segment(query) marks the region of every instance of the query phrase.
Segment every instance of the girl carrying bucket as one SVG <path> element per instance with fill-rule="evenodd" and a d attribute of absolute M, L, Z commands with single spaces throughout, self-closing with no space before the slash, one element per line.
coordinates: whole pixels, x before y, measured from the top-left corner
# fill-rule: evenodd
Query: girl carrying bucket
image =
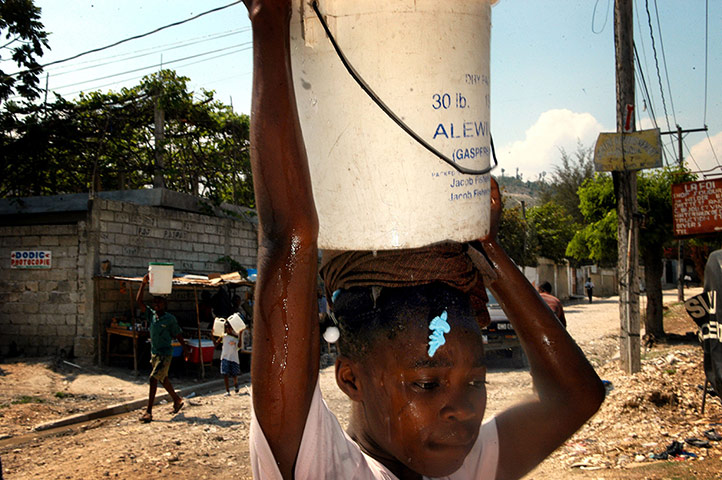
<path fill-rule="evenodd" d="M 229 318 L 224 323 L 224 331 L 223 335 L 215 338 L 215 345 L 222 343 L 220 372 L 224 377 L 224 383 L 226 391 L 226 396 L 230 396 L 230 383 L 229 378 L 233 378 L 235 393 L 239 393 L 239 388 L 238 377 L 240 374 L 240 363 L 238 351 L 241 348 L 240 337 L 246 325 L 239 319 L 239 332 L 234 329 Z"/>
<path fill-rule="evenodd" d="M 339 352 L 335 367 L 337 384 L 352 403 L 349 425 L 345 433 L 322 399 L 319 387 L 319 327 L 316 296 L 318 253 L 317 242 L 318 226 L 307 161 L 297 114 L 290 65 L 289 30 L 290 0 L 246 0 L 254 32 L 254 85 L 251 133 L 251 156 L 259 221 L 258 277 L 254 307 L 253 404 L 251 431 L 251 463 L 255 479 L 326 479 L 519 478 L 536 466 L 596 412 L 604 397 L 604 387 L 579 348 L 497 242 L 501 205 L 498 187 L 492 182 L 490 233 L 471 246 L 455 244 L 395 252 L 346 252 L 328 257 L 322 269 L 331 307 L 340 329 Z M 489 320 L 484 303 L 486 285 L 499 300 L 525 348 L 534 382 L 534 396 L 484 422 L 486 403 L 486 369 L 480 324 Z M 479 269 L 488 268 L 489 282 L 484 286 Z"/>

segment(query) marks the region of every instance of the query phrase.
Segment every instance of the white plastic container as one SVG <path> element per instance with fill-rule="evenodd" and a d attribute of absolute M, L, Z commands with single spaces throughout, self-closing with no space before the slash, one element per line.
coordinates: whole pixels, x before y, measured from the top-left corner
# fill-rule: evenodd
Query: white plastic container
<path fill-rule="evenodd" d="M 212 331 L 212 335 L 219 337 L 223 336 L 223 335 L 225 331 L 225 324 L 226 320 L 225 319 L 220 317 L 216 317 L 213 324 Z"/>
<path fill-rule="evenodd" d="M 489 175 L 473 176 L 461 174 L 420 145 L 389 118 L 354 81 L 335 52 L 308 0 L 294 0 L 291 29 L 292 66 L 297 104 L 310 166 L 314 197 L 319 217 L 319 247 L 330 249 L 388 249 L 418 247 L 445 240 L 468 241 L 487 234 L 489 221 Z M 407 125 L 440 152 L 465 167 L 481 170 L 490 164 L 489 109 L 489 68 L 490 0 L 318 0 L 319 8 L 336 40 L 354 68 L 378 96 Z"/>
<path fill-rule="evenodd" d="M 174 269 L 174 265 L 171 263 L 161 263 L 151 262 L 148 267 L 149 275 L 149 292 L 153 295 L 166 295 L 171 293 L 172 289 L 172 282 Z"/>
<path fill-rule="evenodd" d="M 226 321 L 229 323 L 236 334 L 240 333 L 244 329 L 246 328 L 246 324 L 238 313 L 235 313 L 228 317 Z"/>

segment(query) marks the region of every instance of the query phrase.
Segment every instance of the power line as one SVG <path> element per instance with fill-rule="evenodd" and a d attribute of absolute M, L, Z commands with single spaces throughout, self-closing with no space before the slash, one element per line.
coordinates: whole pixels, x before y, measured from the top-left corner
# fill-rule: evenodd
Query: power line
<path fill-rule="evenodd" d="M 669 70 L 667 66 L 666 60 L 666 56 L 663 43 L 663 37 L 661 29 L 660 19 L 658 11 L 657 0 L 654 0 L 655 12 L 656 17 L 659 36 L 660 47 L 664 66 L 665 74 L 669 96 L 670 103 L 672 114 L 675 124 L 678 124 L 676 117 L 676 112 L 673 101 L 673 97 L 670 84 L 669 77 Z"/>
<path fill-rule="evenodd" d="M 253 47 L 244 47 L 239 49 L 197 61 L 181 65 L 175 68 L 177 72 L 178 69 L 205 62 L 251 49 Z M 147 75 L 139 75 L 132 77 L 126 78 L 122 80 L 116 81 L 93 87 L 93 90 L 97 90 L 103 88 L 124 83 L 145 77 Z M 72 95 L 86 91 L 88 89 L 82 89 L 67 93 L 64 95 Z M 151 68 L 162 67 L 160 63 L 146 68 Z M 165 65 L 173 62 L 164 62 Z M 229 77 L 222 79 L 226 81 Z M 132 73 L 130 72 L 122 72 L 125 73 Z M 94 79 L 94 81 L 99 79 Z"/>
<path fill-rule="evenodd" d="M 244 28 L 235 29 L 187 39 L 176 41 L 169 43 L 142 48 L 136 50 L 104 56 L 97 57 L 90 59 L 85 59 L 69 65 L 61 65 L 50 69 L 50 73 L 66 68 L 73 68 L 78 65 L 113 59 L 121 59 L 118 61 L 123 61 L 122 57 L 149 52 L 154 53 L 160 50 L 169 49 L 179 45 L 199 43 L 249 31 L 250 27 L 242 27 Z"/>
<path fill-rule="evenodd" d="M 704 90 L 704 107 L 703 124 L 707 124 L 706 118 L 707 118 L 708 83 L 708 57 L 709 35 L 709 4 L 707 0 L 705 2 L 705 67 Z M 710 143 L 711 146 L 711 140 Z"/>
<path fill-rule="evenodd" d="M 633 45 L 634 51 L 634 55 L 637 67 L 635 70 L 635 74 L 639 79 L 637 85 L 641 84 L 642 96 L 648 106 L 648 114 L 653 126 L 658 129 L 659 127 L 654 110 L 654 104 L 647 86 L 646 80 L 639 57 L 639 55 L 635 44 Z M 675 158 L 674 154 L 669 151 L 669 146 L 662 141 L 663 153 L 663 162 L 668 166 L 675 161 L 669 161 Z"/>
<path fill-rule="evenodd" d="M 245 42 L 247 43 L 233 45 L 214 50 L 193 55 L 169 61 L 137 68 L 88 80 L 73 83 L 54 88 L 53 90 L 58 90 L 83 84 L 115 77 L 126 74 L 133 73 L 158 67 L 160 67 L 178 62 L 216 53 L 234 48 L 247 47 L 251 42 Z"/>
<path fill-rule="evenodd" d="M 639 2 L 635 1 L 634 3 L 635 11 L 635 16 L 639 33 L 639 42 L 642 52 L 642 56 L 640 60 L 639 54 L 635 52 L 640 71 L 644 77 L 652 78 L 649 72 L 649 64 L 646 52 L 643 32 L 644 30 L 641 20 L 642 16 L 639 14 L 638 7 Z M 647 102 L 649 103 L 649 107 L 652 111 L 656 110 L 654 100 L 647 91 Z M 657 124 L 656 119 L 652 122 L 656 125 Z M 636 49 L 637 42 L 635 40 L 634 44 Z M 642 65 L 642 58 L 644 61 Z"/>
<path fill-rule="evenodd" d="M 599 34 L 603 32 L 607 24 L 610 4 L 610 0 L 607 0 L 607 5 L 605 17 L 604 22 L 599 31 L 595 31 L 594 27 L 597 9 L 597 7 L 599 4 L 600 0 L 596 0 L 593 12 L 591 29 L 593 34 Z"/>
<path fill-rule="evenodd" d="M 700 166 L 697 163 L 689 148 L 684 139 L 682 141 L 683 147 L 687 150 L 688 156 L 692 161 L 695 165 L 698 170 L 701 170 Z"/>
<path fill-rule="evenodd" d="M 171 44 L 144 49 L 144 53 L 139 53 L 133 55 L 134 52 L 121 54 L 104 58 L 110 61 L 98 63 L 60 72 L 56 72 L 50 71 L 53 77 L 57 77 L 68 74 L 105 66 L 136 59 L 155 54 L 199 44 L 242 33 L 245 29 L 239 29 L 234 31 L 226 32 L 217 35 L 204 37 L 200 40 L 176 42 Z M 94 61 L 83 62 L 84 64 L 105 60 L 103 59 L 92 60 Z M 124 56 L 125 58 L 117 59 Z M 111 59 L 116 58 L 116 60 Z"/>
<path fill-rule="evenodd" d="M 671 130 L 671 126 L 669 120 L 666 103 L 664 95 L 659 65 L 655 42 L 654 37 L 652 24 L 651 19 L 651 14 L 649 10 L 648 0 L 645 0 L 645 4 L 652 45 L 659 86 L 663 106 L 665 114 L 665 117 L 668 129 Z"/>
<path fill-rule="evenodd" d="M 714 157 L 717 164 L 717 165 L 722 167 L 718 158 L 710 137 L 708 132 L 706 132 L 706 136 L 708 140 L 709 145 Z"/>
<path fill-rule="evenodd" d="M 636 62 L 638 67 L 637 72 L 640 78 L 643 89 L 643 93 L 649 104 L 648 109 L 651 115 L 650 116 L 654 126 L 658 129 L 658 125 L 654 113 L 654 106 L 647 85 L 645 76 L 641 66 L 637 49 L 636 50 L 636 43 L 634 46 L 634 53 Z"/>
<path fill-rule="evenodd" d="M 114 43 L 101 47 L 82 52 L 67 58 L 47 63 L 37 68 L 16 72 L 8 76 L 13 77 L 26 73 L 42 69 L 49 66 L 73 60 L 82 56 L 112 48 L 121 44 L 148 36 L 169 28 L 181 25 L 188 22 L 195 20 L 201 17 L 230 7 L 242 3 L 242 0 L 237 0 L 229 4 L 209 10 L 183 20 L 162 26 L 148 32 L 123 39 Z"/>

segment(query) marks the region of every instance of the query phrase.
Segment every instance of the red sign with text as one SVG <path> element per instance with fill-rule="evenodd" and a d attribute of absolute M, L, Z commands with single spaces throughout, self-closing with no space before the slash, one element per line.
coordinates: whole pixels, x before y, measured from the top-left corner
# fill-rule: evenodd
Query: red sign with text
<path fill-rule="evenodd" d="M 673 223 L 673 236 L 678 237 L 684 237 L 718 232 L 722 231 L 722 179 L 714 179 L 676 184 L 672 185 Z"/>

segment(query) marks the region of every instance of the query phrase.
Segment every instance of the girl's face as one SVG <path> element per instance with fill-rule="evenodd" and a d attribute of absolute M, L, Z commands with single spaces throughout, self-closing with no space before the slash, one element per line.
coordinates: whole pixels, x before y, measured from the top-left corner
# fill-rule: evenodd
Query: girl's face
<path fill-rule="evenodd" d="M 359 439 L 371 454 L 382 461 L 399 462 L 414 472 L 433 477 L 449 475 L 458 469 L 476 441 L 486 405 L 486 371 L 481 331 L 473 318 L 456 318 L 450 313 L 447 320 L 452 329 L 445 336 L 446 341 L 431 358 L 428 354 L 430 330 L 412 320 L 408 331 L 392 340 L 384 338 L 376 343 L 367 356 L 368 361 L 359 374 L 363 390 L 364 439 Z"/>

